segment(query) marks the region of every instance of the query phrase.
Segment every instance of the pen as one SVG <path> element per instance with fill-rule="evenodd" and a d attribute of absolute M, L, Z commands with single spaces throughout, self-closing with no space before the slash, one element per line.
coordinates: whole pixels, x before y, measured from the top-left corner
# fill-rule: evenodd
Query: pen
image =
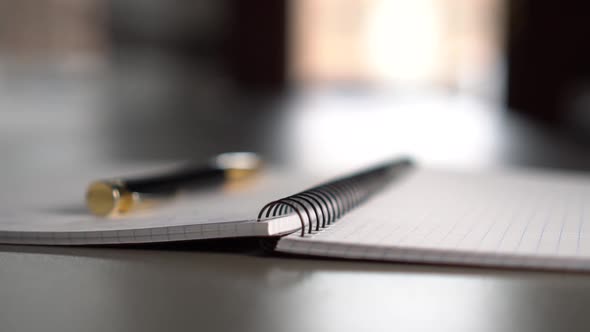
<path fill-rule="evenodd" d="M 257 154 L 246 152 L 222 153 L 211 160 L 208 164 L 195 166 L 188 166 L 171 172 L 138 178 L 122 179 L 113 179 L 94 181 L 88 186 L 86 194 L 86 201 L 88 209 L 94 215 L 105 217 L 123 215 L 133 211 L 148 208 L 160 201 L 172 198 L 178 191 L 187 190 L 209 185 L 214 185 L 245 178 L 253 174 L 261 168 L 262 161 Z"/>

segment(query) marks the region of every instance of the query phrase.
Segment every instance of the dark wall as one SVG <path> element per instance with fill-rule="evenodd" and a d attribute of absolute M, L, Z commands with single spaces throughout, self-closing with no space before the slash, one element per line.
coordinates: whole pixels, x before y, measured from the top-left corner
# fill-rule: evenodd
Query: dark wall
<path fill-rule="evenodd" d="M 226 78 L 234 85 L 243 90 L 259 90 L 279 92 L 287 86 L 287 0 L 259 0 L 254 2 L 241 0 L 172 0 L 168 1 L 154 0 L 147 1 L 137 0 L 127 1 L 111 1 L 109 11 L 109 38 L 111 42 L 111 54 L 115 62 L 140 63 L 142 57 L 171 63 L 175 66 L 181 66 L 195 76 L 212 74 Z"/>
<path fill-rule="evenodd" d="M 572 118 L 572 112 L 581 112 L 574 107 L 579 104 L 579 100 L 590 94 L 590 15 L 590 3 L 582 0 L 553 1 L 549 0 L 519 0 L 507 2 L 509 13 L 507 56 L 508 64 L 508 104 L 513 110 L 550 122 L 557 123 Z"/>

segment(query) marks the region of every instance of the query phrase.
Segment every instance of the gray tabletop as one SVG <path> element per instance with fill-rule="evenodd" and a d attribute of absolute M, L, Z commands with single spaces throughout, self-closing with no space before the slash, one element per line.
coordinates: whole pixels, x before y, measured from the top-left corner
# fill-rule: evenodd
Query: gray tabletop
<path fill-rule="evenodd" d="M 248 246 L 227 251 L 214 246 L 103 248 L 22 246 L 0 245 L 0 331 L 155 331 L 170 330 L 311 331 L 404 330 L 483 331 L 542 331 L 584 329 L 590 322 L 584 313 L 590 302 L 590 279 L 587 274 L 507 270 L 293 258 L 265 255 Z M 344 165 L 348 167 L 397 154 L 410 154 L 423 164 L 479 168 L 517 166 L 530 166 L 590 170 L 590 159 L 586 148 L 562 133 L 511 116 L 495 105 L 470 98 L 436 93 L 389 95 L 327 91 L 295 94 L 278 100 L 214 97 L 227 102 L 195 101 L 176 94 L 157 97 L 157 102 L 143 98 L 121 98 L 111 92 L 111 84 L 84 81 L 39 85 L 38 89 L 22 90 L 13 85 L 3 86 L 0 131 L 2 206 L 17 206 L 35 200 L 34 189 L 49 180 L 74 174 L 88 165 L 196 158 L 227 150 L 253 150 L 263 153 L 274 163 L 327 173 Z M 193 111 L 204 105 L 216 111 Z M 179 100 L 191 100 L 190 106 L 175 103 Z"/>

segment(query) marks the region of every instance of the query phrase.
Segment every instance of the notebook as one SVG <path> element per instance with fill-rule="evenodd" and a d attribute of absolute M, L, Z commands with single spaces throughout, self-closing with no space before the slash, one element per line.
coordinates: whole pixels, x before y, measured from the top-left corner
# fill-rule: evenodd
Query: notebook
<path fill-rule="evenodd" d="M 84 215 L 39 214 L 15 212 L 0 216 L 0 242 L 15 244 L 71 245 L 140 243 L 182 241 L 217 238 L 259 237 L 265 248 L 287 254 L 397 262 L 590 271 L 590 176 L 551 171 L 513 170 L 471 172 L 430 169 L 416 166 L 407 160 L 396 160 L 324 181 L 310 177 L 299 177 L 283 172 L 268 174 L 246 189 L 225 188 L 215 192 L 205 192 L 160 213 L 112 220 L 104 220 Z"/>

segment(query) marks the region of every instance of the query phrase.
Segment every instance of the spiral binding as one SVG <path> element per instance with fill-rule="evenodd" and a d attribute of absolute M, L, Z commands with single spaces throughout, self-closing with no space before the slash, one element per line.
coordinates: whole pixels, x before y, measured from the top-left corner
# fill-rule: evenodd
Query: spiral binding
<path fill-rule="evenodd" d="M 365 201 L 388 184 L 392 180 L 400 175 L 413 164 L 408 158 L 391 162 L 342 178 L 337 179 L 284 198 L 266 204 L 261 210 L 257 218 L 259 222 L 267 218 L 281 216 L 295 212 L 298 216 L 301 223 L 301 236 L 305 236 L 306 226 L 308 224 L 307 233 L 311 234 L 314 230 L 318 231 L 329 226 L 349 211 Z"/>

